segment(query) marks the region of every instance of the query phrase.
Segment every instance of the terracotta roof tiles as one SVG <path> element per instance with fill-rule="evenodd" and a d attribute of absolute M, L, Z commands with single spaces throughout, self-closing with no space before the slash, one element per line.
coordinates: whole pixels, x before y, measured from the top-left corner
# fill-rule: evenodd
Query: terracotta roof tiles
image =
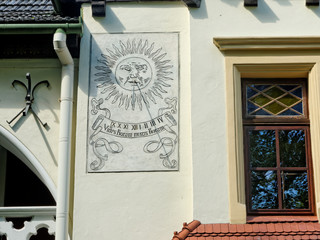
<path fill-rule="evenodd" d="M 315 216 L 282 216 L 280 217 L 260 217 L 248 218 L 247 224 L 228 224 L 224 223 L 220 224 L 202 224 L 196 220 L 188 224 L 184 223 L 183 228 L 181 232 L 175 232 L 173 240 L 219 240 L 217 239 L 226 240 L 224 239 L 233 240 L 284 240 L 307 239 L 305 240 L 314 239 L 320 239 L 320 224 Z"/>

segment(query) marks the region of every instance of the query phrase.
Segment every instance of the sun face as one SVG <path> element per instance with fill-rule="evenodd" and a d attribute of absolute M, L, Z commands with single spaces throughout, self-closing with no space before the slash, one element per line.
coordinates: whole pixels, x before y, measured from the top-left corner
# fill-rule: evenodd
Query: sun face
<path fill-rule="evenodd" d="M 146 87 L 150 82 L 152 78 L 152 73 L 150 64 L 145 60 L 142 58 L 132 57 L 128 57 L 130 58 L 125 59 L 118 64 L 115 75 L 117 81 L 120 86 L 125 89 L 131 91 L 137 91 L 142 89 Z"/>
<path fill-rule="evenodd" d="M 127 110 L 131 107 L 132 110 L 137 109 L 136 104 L 141 111 L 145 107 L 149 108 L 151 104 L 157 104 L 158 99 L 163 99 L 163 95 L 167 93 L 166 88 L 172 87 L 170 82 L 174 80 L 171 76 L 172 75 L 170 61 L 165 59 L 166 53 L 163 53 L 162 48 L 154 50 L 154 42 L 150 46 L 147 40 L 140 40 L 137 44 L 135 38 L 132 41 L 128 40 L 126 45 L 121 41 L 119 41 L 119 46 L 111 45 L 114 46 L 112 50 L 107 48 L 107 54 L 101 54 L 101 58 L 97 60 L 101 65 L 94 67 L 99 71 L 95 74 L 96 78 L 93 80 L 97 83 L 97 87 L 105 97 L 105 100 L 124 108 Z"/>

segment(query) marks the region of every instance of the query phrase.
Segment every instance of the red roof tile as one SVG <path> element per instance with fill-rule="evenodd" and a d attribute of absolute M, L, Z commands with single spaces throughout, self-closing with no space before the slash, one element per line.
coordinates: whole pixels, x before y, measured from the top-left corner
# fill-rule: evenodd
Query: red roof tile
<path fill-rule="evenodd" d="M 267 223 L 267 228 L 268 232 L 273 233 L 275 232 L 275 228 L 274 223 L 269 223 L 268 225 Z"/>
<path fill-rule="evenodd" d="M 195 220 L 188 224 L 184 223 L 182 230 L 174 233 L 173 240 L 248 240 L 268 240 L 313 239 L 320 239 L 320 225 L 318 222 L 316 217 L 312 216 L 277 216 L 275 217 L 269 216 L 267 217 L 251 217 L 246 224 L 202 224 L 198 221 Z"/>
<path fill-rule="evenodd" d="M 204 224 L 205 228 L 205 232 L 208 233 L 212 233 L 213 231 L 213 225 L 211 224 Z"/>
<path fill-rule="evenodd" d="M 245 232 L 249 233 L 253 232 L 253 229 L 251 224 L 243 224 L 245 229 Z"/>
<path fill-rule="evenodd" d="M 221 232 L 221 229 L 220 224 L 213 224 L 213 232 L 217 233 L 217 234 Z"/>
<path fill-rule="evenodd" d="M 280 223 L 276 224 L 275 225 L 275 231 L 278 232 L 283 232 L 283 229 L 282 224 L 278 224 Z"/>
<path fill-rule="evenodd" d="M 260 232 L 259 225 L 260 224 L 253 224 L 252 226 L 253 232 L 257 232 L 256 233 Z"/>
<path fill-rule="evenodd" d="M 221 232 L 224 233 L 229 233 L 229 224 L 220 224 L 221 228 Z"/>
<path fill-rule="evenodd" d="M 173 240 L 183 240 L 187 238 L 189 234 L 195 230 L 197 228 L 198 228 L 201 223 L 199 221 L 195 220 L 190 223 L 189 224 L 185 223 L 183 225 L 182 231 L 178 233 L 179 232 L 174 232 Z M 204 228 L 203 225 L 202 227 Z"/>

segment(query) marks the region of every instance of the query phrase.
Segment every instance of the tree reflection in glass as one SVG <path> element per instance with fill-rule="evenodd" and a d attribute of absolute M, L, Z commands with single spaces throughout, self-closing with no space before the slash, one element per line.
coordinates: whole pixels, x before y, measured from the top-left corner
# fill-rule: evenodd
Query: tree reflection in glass
<path fill-rule="evenodd" d="M 282 189 L 284 193 L 283 206 L 284 208 L 289 209 L 308 209 L 309 205 L 308 194 L 308 184 L 307 173 L 305 172 L 283 172 L 282 175 Z"/>
<path fill-rule="evenodd" d="M 276 165 L 276 158 L 275 135 L 275 131 L 273 130 L 250 130 L 249 132 L 250 144 L 249 148 L 250 158 L 250 167 L 275 167 Z"/>
<path fill-rule="evenodd" d="M 252 171 L 251 174 L 251 209 L 255 210 L 260 209 L 276 209 L 278 208 L 278 204 L 277 181 L 277 176 L 275 171 Z"/>
<path fill-rule="evenodd" d="M 280 154 L 281 166 L 284 167 L 306 167 L 306 163 L 305 140 L 305 134 L 304 130 L 280 130 L 279 133 Z"/>

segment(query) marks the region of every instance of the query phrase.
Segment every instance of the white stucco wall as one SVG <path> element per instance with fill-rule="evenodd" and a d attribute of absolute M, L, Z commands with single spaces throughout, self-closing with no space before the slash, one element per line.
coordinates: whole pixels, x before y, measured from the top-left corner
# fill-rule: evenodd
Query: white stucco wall
<path fill-rule="evenodd" d="M 6 129 L 22 143 L 37 159 L 51 178 L 54 183 L 57 183 L 58 142 L 59 138 L 59 103 L 61 75 L 61 66 L 59 60 L 7 60 L 0 60 L 0 77 L 1 81 L 0 96 L 0 125 Z M 34 101 L 31 107 L 42 121 L 47 123 L 46 129 L 36 120 L 31 110 L 26 117 L 21 115 L 9 125 L 6 121 L 9 121 L 21 111 L 25 106 L 26 89 L 17 83 L 14 88 L 12 85 L 13 80 L 19 80 L 27 85 L 26 74 L 28 71 L 31 76 L 31 83 L 33 88 L 39 82 L 43 80 L 49 80 L 50 86 L 48 89 L 45 84 L 38 86 L 34 93 Z M 16 155 L 20 153 L 14 152 Z"/>
<path fill-rule="evenodd" d="M 146 4 L 129 3 L 113 4 L 107 4 L 106 18 L 91 18 L 91 6 L 83 6 L 84 33 L 81 43 L 81 50 L 78 95 L 75 177 L 74 221 L 73 236 L 76 240 L 86 239 L 157 239 L 161 240 L 173 238 L 173 231 L 181 229 L 183 221 L 192 221 L 192 187 L 191 146 L 190 81 L 189 66 L 190 62 L 189 33 L 189 11 L 182 3 L 176 2 L 165 4 L 154 3 Z M 86 162 L 87 122 L 90 43 L 90 33 L 142 33 L 144 32 L 179 32 L 180 60 L 180 165 L 179 171 L 165 172 L 140 172 L 98 173 L 87 173 Z"/>
<path fill-rule="evenodd" d="M 320 7 L 305 7 L 305 0 L 258 0 L 259 7 L 244 8 L 242 0 L 202 0 L 201 9 L 190 9 L 190 30 L 192 101 L 192 132 L 194 201 L 194 213 L 193 218 L 199 220 L 203 223 L 216 223 L 229 222 L 228 204 L 227 153 L 225 98 L 225 75 L 224 56 L 212 43 L 213 38 L 217 37 L 292 36 L 319 36 L 320 12 Z"/>

